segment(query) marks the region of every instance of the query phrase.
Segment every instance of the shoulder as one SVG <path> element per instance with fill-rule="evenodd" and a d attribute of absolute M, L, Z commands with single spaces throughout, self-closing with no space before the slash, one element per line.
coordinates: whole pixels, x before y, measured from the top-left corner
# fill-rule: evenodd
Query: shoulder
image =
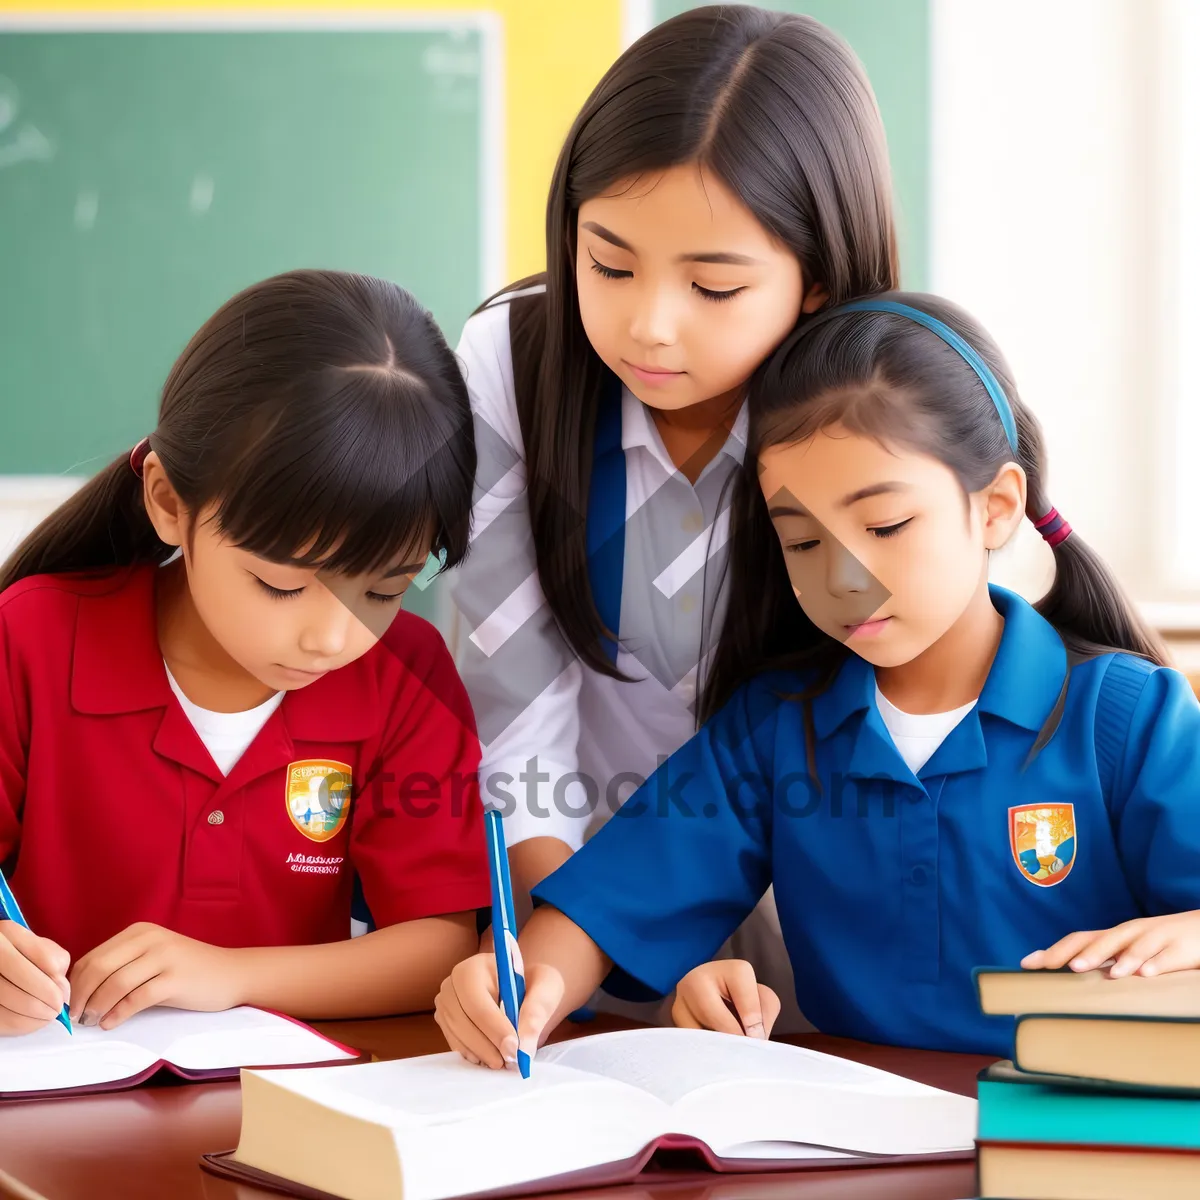
<path fill-rule="evenodd" d="M 121 591 L 127 581 L 125 572 L 107 572 L 72 574 L 46 574 L 30 576 L 20 580 L 0 593 L 0 625 L 10 637 L 34 636 L 39 637 L 73 636 L 75 619 L 81 600 L 112 595 Z"/>
<path fill-rule="evenodd" d="M 469 364 L 473 361 L 507 363 L 511 375 L 511 316 L 515 304 L 532 298 L 545 296 L 545 284 L 536 284 L 531 286 L 507 291 L 491 299 L 471 316 L 464 325 L 457 349 L 458 356 Z"/>
<path fill-rule="evenodd" d="M 719 728 L 741 728 L 752 735 L 760 735 L 768 729 L 773 729 L 779 721 L 801 713 L 800 698 L 815 682 L 815 673 L 784 670 L 772 670 L 755 676 L 737 689 L 723 707 L 711 719 L 710 723 Z"/>
<path fill-rule="evenodd" d="M 409 703 L 421 692 L 427 693 L 437 703 L 451 712 L 460 722 L 474 727 L 474 721 L 466 691 L 443 636 L 433 624 L 416 614 L 402 610 L 369 655 L 381 687 L 385 704 L 394 704 L 402 698 Z"/>

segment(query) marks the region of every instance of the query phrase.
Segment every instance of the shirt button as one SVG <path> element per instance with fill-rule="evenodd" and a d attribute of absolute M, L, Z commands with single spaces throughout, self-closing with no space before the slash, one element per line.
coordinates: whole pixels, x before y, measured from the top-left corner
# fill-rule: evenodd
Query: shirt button
<path fill-rule="evenodd" d="M 922 886 L 928 881 L 928 870 L 924 865 L 918 864 L 911 869 L 909 877 L 913 885 Z"/>
<path fill-rule="evenodd" d="M 689 615 L 696 607 L 696 601 L 694 596 L 686 595 L 681 598 L 680 605 L 682 612 Z"/>
<path fill-rule="evenodd" d="M 207 820 L 210 825 L 217 826 L 223 824 L 225 818 L 223 812 L 220 810 L 215 810 L 208 815 Z"/>
<path fill-rule="evenodd" d="M 682 528 L 685 533 L 698 534 L 704 529 L 704 518 L 702 512 L 693 512 L 686 515 L 681 522 Z"/>

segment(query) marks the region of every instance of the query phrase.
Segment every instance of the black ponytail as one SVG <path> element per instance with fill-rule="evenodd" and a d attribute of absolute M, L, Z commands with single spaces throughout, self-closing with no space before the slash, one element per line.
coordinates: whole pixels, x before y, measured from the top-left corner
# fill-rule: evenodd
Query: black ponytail
<path fill-rule="evenodd" d="M 1073 530 L 1060 540 L 1052 536 L 1055 573 L 1050 590 L 1035 607 L 1059 632 L 1069 647 L 1085 655 L 1121 649 L 1163 666 L 1169 661 L 1160 639 L 1146 626 L 1107 566 L 1091 547 Z M 1027 476 L 1027 516 L 1036 526 L 1054 512 L 1046 490 L 1046 457 L 1041 426 L 1029 410 L 1010 392 L 1018 429 L 1019 460 Z"/>
<path fill-rule="evenodd" d="M 144 507 L 142 481 L 130 465 L 130 453 L 126 452 L 87 482 L 25 537 L 0 570 L 0 592 L 24 577 L 40 574 L 78 572 L 126 564 L 162 562 L 172 551 L 158 537 Z"/>

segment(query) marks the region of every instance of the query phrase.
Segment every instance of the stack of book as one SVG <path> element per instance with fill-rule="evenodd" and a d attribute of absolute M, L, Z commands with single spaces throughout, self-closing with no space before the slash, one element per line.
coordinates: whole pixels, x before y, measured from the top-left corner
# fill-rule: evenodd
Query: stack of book
<path fill-rule="evenodd" d="M 981 1197 L 1011 1200 L 1195 1200 L 1200 1197 L 1200 971 L 1109 979 L 1106 972 L 1036 971 L 981 969 L 975 973 L 980 1003 L 984 1013 L 1016 1017 L 1013 1060 L 994 1065 L 979 1075 L 978 1173 Z"/>

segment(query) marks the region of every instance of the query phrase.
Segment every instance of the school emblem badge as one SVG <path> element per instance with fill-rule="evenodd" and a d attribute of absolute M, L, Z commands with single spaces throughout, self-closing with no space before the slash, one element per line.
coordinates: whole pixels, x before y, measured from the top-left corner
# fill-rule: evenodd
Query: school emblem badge
<path fill-rule="evenodd" d="M 1022 875 L 1037 886 L 1048 887 L 1060 883 L 1069 875 L 1076 857 L 1077 844 L 1073 804 L 1033 804 L 1009 808 L 1009 827 L 1010 845 L 1015 862 Z"/>
<path fill-rule="evenodd" d="M 316 842 L 328 841 L 342 829 L 349 815 L 352 789 L 352 768 L 348 764 L 332 760 L 311 759 L 294 762 L 288 765 L 286 792 L 286 806 L 290 820 L 303 835 Z"/>

